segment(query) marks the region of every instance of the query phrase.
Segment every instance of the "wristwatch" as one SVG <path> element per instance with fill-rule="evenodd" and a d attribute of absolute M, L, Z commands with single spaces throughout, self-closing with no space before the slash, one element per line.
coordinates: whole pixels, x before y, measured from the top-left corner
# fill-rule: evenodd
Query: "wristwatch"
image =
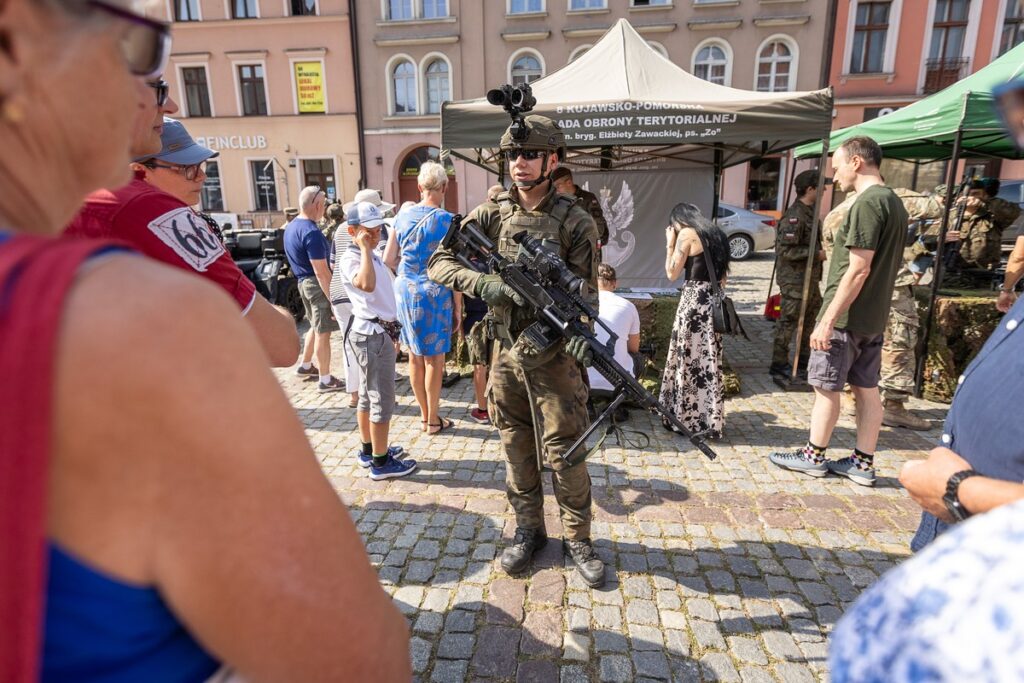
<path fill-rule="evenodd" d="M 958 494 L 958 490 L 960 485 L 964 480 L 973 476 L 979 476 L 980 473 L 972 469 L 958 472 L 952 475 L 949 479 L 946 486 L 946 491 L 942 499 L 947 510 L 956 522 L 963 521 L 973 514 L 965 508 L 959 499 Z"/>

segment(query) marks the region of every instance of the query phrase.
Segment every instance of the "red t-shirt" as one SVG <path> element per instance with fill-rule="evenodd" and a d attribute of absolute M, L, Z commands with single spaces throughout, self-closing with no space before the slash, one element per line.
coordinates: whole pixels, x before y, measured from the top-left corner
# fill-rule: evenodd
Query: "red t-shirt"
<path fill-rule="evenodd" d="M 173 196 L 148 184 L 139 173 L 132 182 L 116 190 L 100 190 L 89 195 L 79 213 L 72 221 L 65 232 L 66 236 L 116 239 L 126 241 L 143 254 L 166 264 L 194 272 L 214 282 L 234 298 L 244 313 L 248 312 L 256 293 L 255 286 L 240 270 L 204 220 L 189 207 Z"/>

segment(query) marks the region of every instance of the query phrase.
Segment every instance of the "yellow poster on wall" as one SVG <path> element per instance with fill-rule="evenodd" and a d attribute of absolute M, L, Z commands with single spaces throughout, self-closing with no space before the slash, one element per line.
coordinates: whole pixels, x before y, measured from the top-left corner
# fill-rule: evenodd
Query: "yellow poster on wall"
<path fill-rule="evenodd" d="M 294 62 L 298 107 L 299 113 L 326 113 L 323 77 L 323 66 L 321 62 Z"/>

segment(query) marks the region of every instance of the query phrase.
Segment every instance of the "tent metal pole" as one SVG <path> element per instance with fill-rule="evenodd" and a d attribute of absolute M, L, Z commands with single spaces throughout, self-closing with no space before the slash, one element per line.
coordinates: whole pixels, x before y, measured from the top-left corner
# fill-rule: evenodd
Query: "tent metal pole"
<path fill-rule="evenodd" d="M 711 212 L 711 221 L 717 225 L 718 221 L 718 210 L 720 202 L 721 179 L 722 175 L 723 151 L 720 144 L 716 142 L 714 150 L 714 166 L 713 170 L 714 182 L 713 202 Z"/>
<path fill-rule="evenodd" d="M 949 224 L 949 216 L 952 206 L 957 165 L 960 157 L 963 132 L 963 120 L 962 118 L 954 140 L 953 153 L 947 171 L 946 195 L 935 258 L 928 305 L 916 359 L 914 395 L 919 398 L 923 395 L 924 374 L 929 346 L 929 341 L 934 315 L 935 302 L 943 274 L 942 270 L 945 240 Z"/>
<path fill-rule="evenodd" d="M 804 329 L 813 269 L 817 253 L 809 248 L 808 258 L 805 268 L 802 296 L 795 341 L 794 361 L 791 367 L 791 378 L 795 380 L 797 376 L 801 347 L 801 342 Z M 813 213 L 812 227 L 809 242 L 810 247 L 817 244 L 821 222 L 820 211 L 825 178 L 825 170 L 828 162 L 830 138 L 825 136 L 822 140 L 822 152 L 819 160 L 817 190 Z"/>

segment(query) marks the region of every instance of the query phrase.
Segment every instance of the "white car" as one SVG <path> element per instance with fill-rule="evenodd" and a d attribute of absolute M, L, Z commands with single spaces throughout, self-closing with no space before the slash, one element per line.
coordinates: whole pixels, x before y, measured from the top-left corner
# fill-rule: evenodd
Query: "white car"
<path fill-rule="evenodd" d="M 773 218 L 732 205 L 726 204 L 719 204 L 717 224 L 724 230 L 729 240 L 730 258 L 737 261 L 746 259 L 755 251 L 773 249 L 775 244 L 777 221 Z"/>

